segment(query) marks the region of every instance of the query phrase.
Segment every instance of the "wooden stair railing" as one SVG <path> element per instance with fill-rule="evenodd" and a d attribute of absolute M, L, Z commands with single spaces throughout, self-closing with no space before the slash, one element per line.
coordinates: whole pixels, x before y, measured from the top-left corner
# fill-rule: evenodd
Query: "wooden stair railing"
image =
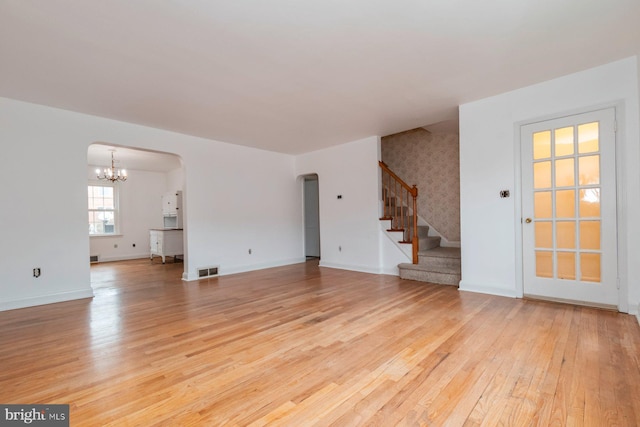
<path fill-rule="evenodd" d="M 417 218 L 417 202 L 418 190 L 416 185 L 410 186 L 406 183 L 392 171 L 388 167 L 384 162 L 378 161 L 382 171 L 382 197 L 384 209 L 382 220 L 391 220 L 391 228 L 389 231 L 403 231 L 403 241 L 400 243 L 412 243 L 412 263 L 417 265 L 418 261 L 419 244 Z M 412 206 L 412 212 L 410 212 L 408 207 L 411 202 Z"/>

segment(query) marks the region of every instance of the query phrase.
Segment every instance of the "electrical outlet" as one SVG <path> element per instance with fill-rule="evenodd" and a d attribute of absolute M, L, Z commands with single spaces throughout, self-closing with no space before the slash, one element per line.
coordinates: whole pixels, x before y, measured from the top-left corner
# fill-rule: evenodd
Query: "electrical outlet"
<path fill-rule="evenodd" d="M 33 271 L 33 277 L 37 278 L 40 277 L 41 273 L 41 269 L 39 268 L 34 268 Z"/>
<path fill-rule="evenodd" d="M 251 256 L 252 253 L 252 249 L 249 249 L 248 252 Z"/>
<path fill-rule="evenodd" d="M 118 244 L 114 244 L 114 248 L 118 248 Z"/>
<path fill-rule="evenodd" d="M 338 248 L 340 253 L 342 251 L 342 247 L 340 246 Z"/>

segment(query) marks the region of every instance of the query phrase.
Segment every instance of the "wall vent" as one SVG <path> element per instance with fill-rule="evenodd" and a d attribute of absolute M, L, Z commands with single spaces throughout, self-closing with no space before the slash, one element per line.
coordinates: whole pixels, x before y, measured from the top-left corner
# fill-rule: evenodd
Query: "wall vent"
<path fill-rule="evenodd" d="M 98 263 L 99 261 L 99 256 L 97 255 L 90 255 L 90 263 Z"/>
<path fill-rule="evenodd" d="M 217 276 L 218 274 L 218 268 L 217 266 L 215 267 L 207 267 L 198 269 L 198 277 L 199 279 Z"/>

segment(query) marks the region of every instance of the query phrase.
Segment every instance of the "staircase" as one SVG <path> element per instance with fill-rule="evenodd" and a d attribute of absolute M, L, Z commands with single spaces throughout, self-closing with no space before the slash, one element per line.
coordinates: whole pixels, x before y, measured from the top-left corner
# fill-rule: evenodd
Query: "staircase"
<path fill-rule="evenodd" d="M 411 188 L 392 172 L 384 163 L 380 162 L 383 172 L 382 193 L 384 212 L 381 221 L 388 221 L 389 227 L 387 231 L 390 236 L 397 236 L 399 245 L 412 245 L 413 263 L 398 264 L 401 279 L 406 279 L 432 283 L 458 286 L 461 279 L 460 249 L 451 247 L 440 247 L 441 237 L 429 235 L 429 225 L 418 225 L 415 198 L 416 200 L 418 192 L 416 187 Z M 412 210 L 408 207 L 413 199 Z M 413 234 L 416 227 L 417 233 Z"/>
<path fill-rule="evenodd" d="M 461 278 L 460 248 L 444 247 L 437 246 L 429 249 L 418 251 L 419 260 L 418 264 L 404 263 L 398 266 L 401 278 L 406 279 L 432 283 L 458 286 Z"/>

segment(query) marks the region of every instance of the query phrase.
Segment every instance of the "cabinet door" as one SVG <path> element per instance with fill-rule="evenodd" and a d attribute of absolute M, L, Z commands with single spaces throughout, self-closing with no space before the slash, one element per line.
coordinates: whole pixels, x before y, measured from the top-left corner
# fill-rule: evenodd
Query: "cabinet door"
<path fill-rule="evenodd" d="M 163 214 L 170 214 L 174 215 L 176 214 L 177 202 L 177 196 L 172 193 L 168 193 L 170 194 L 165 194 L 162 198 L 162 208 Z"/>
<path fill-rule="evenodd" d="M 150 251 L 153 252 L 157 252 L 158 248 L 157 243 L 157 232 L 152 230 L 151 232 L 150 230 Z"/>

